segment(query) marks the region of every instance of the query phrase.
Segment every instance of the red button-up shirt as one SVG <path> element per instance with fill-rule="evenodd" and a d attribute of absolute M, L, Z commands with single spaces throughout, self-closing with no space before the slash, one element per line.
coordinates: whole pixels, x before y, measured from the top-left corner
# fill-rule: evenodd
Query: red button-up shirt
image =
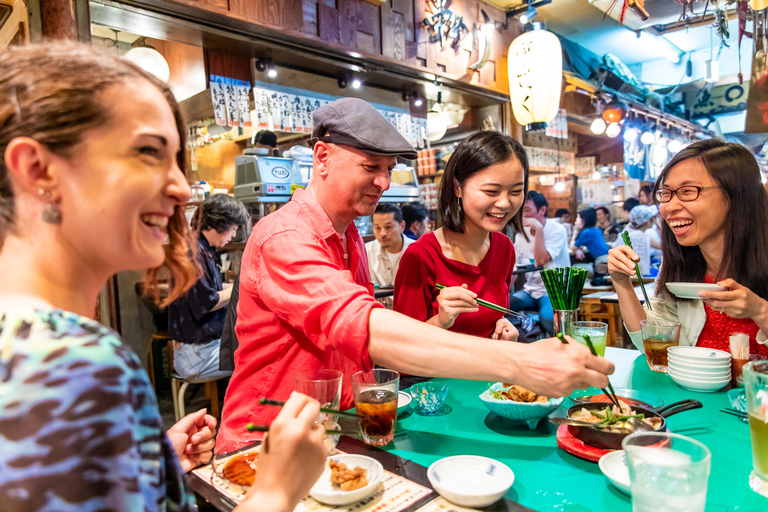
<path fill-rule="evenodd" d="M 369 314 L 373 308 L 382 307 L 374 298 L 363 241 L 352 222 L 346 230 L 348 257 L 344 253 L 342 236 L 336 232 L 327 214 L 312 196 L 299 188 L 289 203 L 258 222 L 247 244 L 242 260 L 236 330 L 239 346 L 235 354 L 235 369 L 226 393 L 221 428 L 224 439 L 238 439 L 248 423 L 269 424 L 279 412 L 279 408 L 258 405 L 260 396 L 285 401 L 295 388 L 294 375 L 301 371 L 315 369 L 336 369 L 343 373 L 341 409 L 354 406 L 350 378 L 353 373 L 372 368 L 367 346 Z"/>

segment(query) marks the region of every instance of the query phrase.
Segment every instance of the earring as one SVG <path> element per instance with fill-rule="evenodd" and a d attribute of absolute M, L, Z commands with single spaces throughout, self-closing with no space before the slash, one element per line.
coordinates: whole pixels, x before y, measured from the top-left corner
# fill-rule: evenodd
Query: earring
<path fill-rule="evenodd" d="M 461 198 L 459 198 L 457 199 L 458 205 L 458 210 L 459 216 L 463 216 L 463 207 Z"/>
<path fill-rule="evenodd" d="M 51 200 L 52 196 L 51 192 L 46 190 L 40 189 L 39 194 L 45 198 L 46 202 L 44 211 L 42 217 L 45 223 L 56 224 L 61 223 L 62 214 L 59 205 Z"/>

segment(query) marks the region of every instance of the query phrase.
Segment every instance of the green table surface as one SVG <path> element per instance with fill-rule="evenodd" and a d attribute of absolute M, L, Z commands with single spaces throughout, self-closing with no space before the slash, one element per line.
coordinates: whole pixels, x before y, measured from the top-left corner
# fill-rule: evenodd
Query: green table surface
<path fill-rule="evenodd" d="M 533 431 L 523 424 L 515 424 L 490 412 L 478 397 L 487 387 L 487 383 L 446 379 L 435 379 L 449 384 L 449 392 L 445 403 L 451 411 L 438 416 L 426 416 L 406 413 L 396 426 L 396 438 L 383 449 L 425 466 L 447 456 L 472 454 L 493 458 L 508 465 L 515 474 L 515 482 L 506 497 L 530 508 L 542 511 L 594 512 L 605 511 L 619 512 L 632 510 L 631 499 L 609 483 L 596 464 L 576 457 L 556 447 L 556 427 L 544 419 Z M 694 398 L 702 402 L 704 408 L 680 413 L 667 419 L 670 431 L 698 439 L 713 452 L 707 497 L 706 512 L 735 511 L 768 512 L 768 500 L 750 490 L 748 480 L 752 465 L 749 426 L 737 418 L 719 411 L 730 406 L 725 389 L 715 393 L 698 393 L 685 390 L 677 386 L 668 375 L 650 371 L 644 357 L 637 357 L 624 371 L 622 376 L 612 379 L 614 385 L 649 392 L 659 397 L 667 404 L 685 399 Z M 562 407 L 552 415 L 564 415 Z M 570 402 L 566 397 L 563 406 Z"/>

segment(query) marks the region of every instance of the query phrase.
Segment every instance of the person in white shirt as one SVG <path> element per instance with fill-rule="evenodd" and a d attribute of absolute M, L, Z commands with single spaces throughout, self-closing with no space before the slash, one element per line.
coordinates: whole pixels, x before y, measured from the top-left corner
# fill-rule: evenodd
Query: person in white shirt
<path fill-rule="evenodd" d="M 567 233 L 564 227 L 553 219 L 547 219 L 548 202 L 542 194 L 532 191 L 528 195 L 523 208 L 523 223 L 529 239 L 520 234 L 515 237 L 515 244 L 516 257 L 518 261 L 526 261 L 533 258 L 537 266 L 548 268 L 570 267 L 570 258 Z M 548 333 L 553 333 L 553 312 L 550 300 L 547 294 L 540 272 L 532 272 L 527 274 L 527 279 L 523 289 L 513 294 L 510 298 L 510 309 L 517 311 L 528 310 L 538 310 L 542 325 Z"/>
<path fill-rule="evenodd" d="M 638 262 L 642 275 L 646 276 L 650 274 L 651 255 L 651 226 L 656 213 L 655 207 L 643 205 L 638 205 L 631 210 L 630 215 L 630 222 L 624 230 L 629 233 L 633 248 L 639 258 Z M 624 244 L 623 238 L 619 236 L 611 247 L 617 247 Z"/>
<path fill-rule="evenodd" d="M 396 205 L 389 203 L 379 203 L 373 214 L 373 231 L 376 239 L 365 244 L 368 259 L 371 278 L 376 285 L 383 286 L 393 286 L 401 258 L 406 248 L 415 241 L 403 235 L 405 224 L 401 208 Z"/>

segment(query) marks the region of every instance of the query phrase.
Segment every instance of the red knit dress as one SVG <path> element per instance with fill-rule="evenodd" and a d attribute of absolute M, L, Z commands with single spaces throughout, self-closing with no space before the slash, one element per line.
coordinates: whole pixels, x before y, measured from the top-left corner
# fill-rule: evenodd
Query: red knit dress
<path fill-rule="evenodd" d="M 756 338 L 759 328 L 755 322 L 748 318 L 738 319 L 730 317 L 727 313 L 721 313 L 711 308 L 705 302 L 704 306 L 706 314 L 706 322 L 699 336 L 696 346 L 721 350 L 726 352 L 730 352 L 729 340 L 731 335 L 735 333 L 744 333 L 750 336 L 750 355 L 757 354 L 768 357 L 768 347 L 757 343 Z M 705 282 L 709 284 L 714 284 L 715 280 L 706 275 Z"/>

